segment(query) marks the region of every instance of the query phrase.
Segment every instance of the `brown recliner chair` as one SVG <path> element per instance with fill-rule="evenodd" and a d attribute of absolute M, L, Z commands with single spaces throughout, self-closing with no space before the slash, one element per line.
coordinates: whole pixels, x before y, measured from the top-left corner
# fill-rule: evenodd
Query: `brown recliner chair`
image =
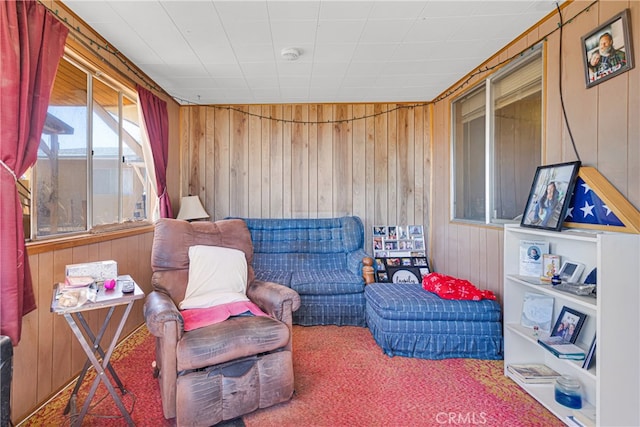
<path fill-rule="evenodd" d="M 294 378 L 292 360 L 292 312 L 298 309 L 301 300 L 296 292 L 279 284 L 255 280 L 252 267 L 253 247 L 250 234 L 243 220 L 236 219 L 213 222 L 189 222 L 171 219 L 161 219 L 156 224 L 152 252 L 152 283 L 154 290 L 145 298 L 144 315 L 148 330 L 156 337 L 156 373 L 159 379 L 164 416 L 168 419 L 175 417 L 177 426 L 209 426 L 263 408 L 289 400 L 293 394 Z M 233 316 L 224 321 L 188 331 L 184 331 L 184 321 L 178 306 L 185 296 L 189 270 L 189 247 L 196 245 L 225 247 L 243 251 L 247 262 L 247 297 L 270 316 Z"/>

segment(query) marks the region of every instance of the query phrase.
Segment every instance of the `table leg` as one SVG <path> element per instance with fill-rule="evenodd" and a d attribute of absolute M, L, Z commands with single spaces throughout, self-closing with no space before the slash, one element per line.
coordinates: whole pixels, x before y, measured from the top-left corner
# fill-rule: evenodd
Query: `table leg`
<path fill-rule="evenodd" d="M 89 339 L 93 342 L 93 351 L 98 352 L 103 359 L 105 355 L 104 351 L 100 345 L 101 341 L 109 323 L 111 317 L 115 309 L 115 306 L 110 308 L 106 318 L 101 327 L 97 336 L 94 336 L 92 331 L 81 312 L 77 312 L 77 317 Z M 76 396 L 83 381 L 88 369 L 91 365 L 91 361 L 87 359 L 79 376 L 71 396 Z M 121 381 L 110 363 L 107 366 L 123 395 L 126 393 L 126 392 Z M 71 402 L 71 397 L 65 408 L 64 413 L 65 415 L 69 413 Z"/>
<path fill-rule="evenodd" d="M 96 370 L 97 374 L 85 401 L 82 409 L 80 413 L 76 418 L 72 419 L 72 426 L 80 426 L 88 411 L 89 405 L 101 380 L 104 383 L 120 411 L 124 417 L 128 425 L 133 426 L 134 424 L 129 414 L 105 372 L 105 368 L 114 373 L 113 367 L 109 368 L 110 364 L 110 359 L 133 305 L 133 300 L 127 306 L 107 351 L 103 356 L 102 365 L 97 358 L 94 349 L 86 339 L 72 315 L 66 312 L 64 316 L 85 352 L 90 362 Z M 111 309 L 103 325 L 103 329 L 109 323 L 113 308 Z M 88 326 L 83 318 L 80 323 Z M 100 331 L 104 334 L 104 330 Z"/>

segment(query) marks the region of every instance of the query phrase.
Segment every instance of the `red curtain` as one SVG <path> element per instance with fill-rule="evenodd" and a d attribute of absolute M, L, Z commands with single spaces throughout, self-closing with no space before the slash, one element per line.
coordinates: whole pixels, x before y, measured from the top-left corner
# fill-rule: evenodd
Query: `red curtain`
<path fill-rule="evenodd" d="M 157 194 L 159 195 L 160 218 L 172 218 L 173 214 L 170 200 L 167 189 L 166 178 L 166 172 L 168 160 L 168 116 L 166 102 L 160 99 L 151 92 L 138 85 L 137 89 L 144 119 L 153 157 L 156 179 Z"/>
<path fill-rule="evenodd" d="M 36 308 L 24 238 L 21 206 L 15 181 L 35 162 L 54 80 L 60 59 L 63 53 L 68 29 L 41 5 L 32 0 L 0 2 L 0 195 L 0 333 L 10 337 L 14 346 L 18 344 L 21 334 L 22 316 Z"/>

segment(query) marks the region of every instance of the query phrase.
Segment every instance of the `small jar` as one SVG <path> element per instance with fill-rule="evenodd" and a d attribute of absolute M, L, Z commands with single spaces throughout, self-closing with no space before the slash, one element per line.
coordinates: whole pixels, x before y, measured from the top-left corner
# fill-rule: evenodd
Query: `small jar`
<path fill-rule="evenodd" d="M 558 276 L 557 274 L 552 276 L 551 281 L 552 285 L 554 286 L 558 285 L 562 283 L 562 281 L 559 275 Z"/>
<path fill-rule="evenodd" d="M 570 376 L 564 375 L 556 379 L 555 390 L 555 400 L 560 404 L 573 409 L 581 409 L 582 405 L 581 386 L 578 380 Z"/>

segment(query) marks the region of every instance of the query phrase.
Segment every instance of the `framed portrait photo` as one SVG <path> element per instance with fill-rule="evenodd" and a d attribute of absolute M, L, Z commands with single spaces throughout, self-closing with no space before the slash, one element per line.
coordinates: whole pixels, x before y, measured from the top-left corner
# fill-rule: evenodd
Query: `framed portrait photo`
<path fill-rule="evenodd" d="M 587 88 L 594 86 L 629 70 L 634 67 L 632 41 L 630 36 L 629 19 L 629 10 L 625 9 L 594 30 L 582 37 L 583 59 L 586 84 Z"/>
<path fill-rule="evenodd" d="M 570 162 L 541 166 L 537 168 L 520 226 L 560 231 L 569 205 L 580 165 L 580 161 Z"/>
<path fill-rule="evenodd" d="M 567 341 L 571 343 L 575 343 L 586 318 L 586 314 L 584 314 L 568 307 L 564 306 L 561 311 L 551 332 L 551 336 L 555 336 L 562 337 L 563 341 Z"/>

